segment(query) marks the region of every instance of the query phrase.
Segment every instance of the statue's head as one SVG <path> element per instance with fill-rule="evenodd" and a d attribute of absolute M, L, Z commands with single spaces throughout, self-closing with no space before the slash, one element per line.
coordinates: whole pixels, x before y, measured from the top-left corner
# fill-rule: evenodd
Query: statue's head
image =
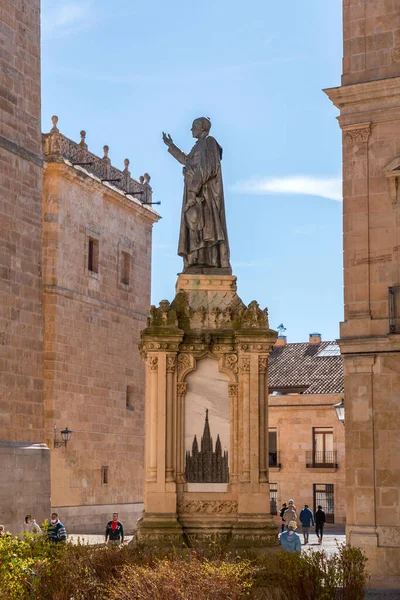
<path fill-rule="evenodd" d="M 209 118 L 205 117 L 201 117 L 194 120 L 191 129 L 193 137 L 200 139 L 206 137 L 209 133 L 211 126 L 211 122 Z"/>

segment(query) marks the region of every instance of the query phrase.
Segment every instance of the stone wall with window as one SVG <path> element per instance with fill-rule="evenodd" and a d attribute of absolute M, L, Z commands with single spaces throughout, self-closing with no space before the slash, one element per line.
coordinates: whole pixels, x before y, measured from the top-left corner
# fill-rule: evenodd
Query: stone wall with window
<path fill-rule="evenodd" d="M 91 165 L 71 165 L 71 160 L 61 154 L 58 158 L 46 153 L 43 184 L 44 330 L 45 419 L 47 442 L 51 447 L 55 428 L 69 427 L 73 433 L 67 446 L 51 450 L 51 486 L 52 506 L 57 509 L 69 532 L 103 532 L 106 520 L 111 519 L 110 506 L 119 506 L 131 521 L 124 524 L 129 532 L 141 510 L 144 461 L 144 366 L 138 350 L 141 329 L 145 326 L 150 303 L 150 283 L 152 226 L 159 216 L 149 207 L 91 173 Z M 85 157 L 79 161 L 79 154 L 76 162 L 92 162 Z M 53 137 L 61 135 L 53 130 Z"/>
<path fill-rule="evenodd" d="M 314 512 L 314 504 L 323 504 L 326 510 L 328 522 L 339 524 L 345 523 L 345 472 L 344 425 L 338 421 L 333 405 L 341 401 L 342 394 L 306 394 L 290 393 L 269 396 L 269 453 L 270 459 L 269 480 L 273 483 L 278 515 L 282 504 L 293 498 L 299 513 L 306 503 Z"/>

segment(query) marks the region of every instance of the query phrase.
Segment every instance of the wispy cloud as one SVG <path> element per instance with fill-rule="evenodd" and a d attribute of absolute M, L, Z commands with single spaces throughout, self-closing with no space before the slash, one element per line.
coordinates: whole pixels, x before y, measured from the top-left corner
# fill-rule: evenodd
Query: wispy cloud
<path fill-rule="evenodd" d="M 342 201 L 342 182 L 340 177 L 315 177 L 309 176 L 298 175 L 294 176 L 289 176 L 278 178 L 254 178 L 244 181 L 239 182 L 233 186 L 233 191 L 251 194 L 268 194 L 273 193 L 292 194 L 316 196 L 331 199 L 337 201 Z"/>
<path fill-rule="evenodd" d="M 81 1 L 68 1 L 61 4 L 48 2 L 43 5 L 42 12 L 42 34 L 44 38 L 49 38 L 62 37 L 70 35 L 88 27 L 93 24 L 93 5 L 91 0 Z"/>
<path fill-rule="evenodd" d="M 188 83 L 190 82 L 197 83 L 201 78 L 210 80 L 215 79 L 219 81 L 224 78 L 235 76 L 243 76 L 252 71 L 266 69 L 275 65 L 290 62 L 294 60 L 300 60 L 298 56 L 282 57 L 272 58 L 266 61 L 257 61 L 227 65 L 218 65 L 207 67 L 206 69 L 196 68 L 191 73 L 184 70 L 180 70 L 175 64 L 173 69 L 164 69 L 158 72 L 148 73 L 135 73 L 117 74 L 106 72 L 94 72 L 84 69 L 74 68 L 57 65 L 54 69 L 56 73 L 74 78 L 115 84 L 135 85 L 139 84 L 162 85 L 170 85 L 175 81 Z"/>

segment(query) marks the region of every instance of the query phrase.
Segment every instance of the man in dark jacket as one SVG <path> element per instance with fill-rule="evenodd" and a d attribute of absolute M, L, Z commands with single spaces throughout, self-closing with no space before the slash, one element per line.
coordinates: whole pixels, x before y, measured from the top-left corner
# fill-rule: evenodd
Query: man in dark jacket
<path fill-rule="evenodd" d="M 325 513 L 322 509 L 322 505 L 318 505 L 318 509 L 315 513 L 315 528 L 316 534 L 318 538 L 318 542 L 321 544 L 322 542 L 324 525 L 326 521 L 326 517 Z"/>
<path fill-rule="evenodd" d="M 284 518 L 284 514 L 287 508 L 287 504 L 285 503 L 283 503 L 280 511 L 281 525 L 281 532 L 283 533 L 285 529 L 285 524 L 286 522 Z"/>
<path fill-rule="evenodd" d="M 309 538 L 309 528 L 314 525 L 314 518 L 312 512 L 306 503 L 301 511 L 299 517 L 302 524 L 302 528 L 304 537 L 304 545 L 308 544 Z"/>
<path fill-rule="evenodd" d="M 58 518 L 58 513 L 52 513 L 50 522 L 47 529 L 48 540 L 55 543 L 58 543 L 67 539 L 67 534 L 64 526 Z"/>
<path fill-rule="evenodd" d="M 105 543 L 112 545 L 119 545 L 124 543 L 124 533 L 123 524 L 118 519 L 118 513 L 113 513 L 113 519 L 107 523 L 105 535 Z"/>

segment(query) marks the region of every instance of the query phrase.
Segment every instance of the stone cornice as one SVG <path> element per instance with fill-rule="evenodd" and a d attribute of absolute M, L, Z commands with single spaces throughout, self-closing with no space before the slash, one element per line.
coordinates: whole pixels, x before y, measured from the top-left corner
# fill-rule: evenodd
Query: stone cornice
<path fill-rule="evenodd" d="M 400 77 L 383 79 L 332 88 L 328 88 L 323 90 L 335 106 L 341 110 L 350 104 L 367 103 L 371 101 L 376 101 L 384 98 L 386 103 L 392 97 L 396 97 L 400 99 Z"/>
<path fill-rule="evenodd" d="M 43 158 L 21 146 L 15 143 L 0 135 L 0 147 L 1 147 L 19 156 L 24 159 L 29 161 L 40 167 L 44 166 L 43 165 Z"/>
<path fill-rule="evenodd" d="M 386 336 L 371 336 L 365 337 L 343 338 L 338 340 L 342 355 L 346 358 L 347 357 L 359 355 L 369 355 L 377 353 L 389 353 L 393 352 L 398 353 L 400 352 L 400 334 L 389 334 Z"/>
<path fill-rule="evenodd" d="M 80 166 L 74 166 L 68 161 L 63 158 L 62 162 L 52 162 L 46 161 L 43 166 L 45 171 L 54 172 L 59 172 L 60 177 L 64 177 L 76 184 L 86 187 L 89 185 L 95 185 L 98 191 L 105 197 L 115 201 L 125 208 L 139 215 L 152 223 L 157 222 L 161 217 L 155 210 L 149 207 L 145 207 L 136 199 L 127 199 L 124 193 L 113 186 L 109 183 L 102 183 L 100 179 L 95 175 L 85 170 L 85 168 Z"/>

